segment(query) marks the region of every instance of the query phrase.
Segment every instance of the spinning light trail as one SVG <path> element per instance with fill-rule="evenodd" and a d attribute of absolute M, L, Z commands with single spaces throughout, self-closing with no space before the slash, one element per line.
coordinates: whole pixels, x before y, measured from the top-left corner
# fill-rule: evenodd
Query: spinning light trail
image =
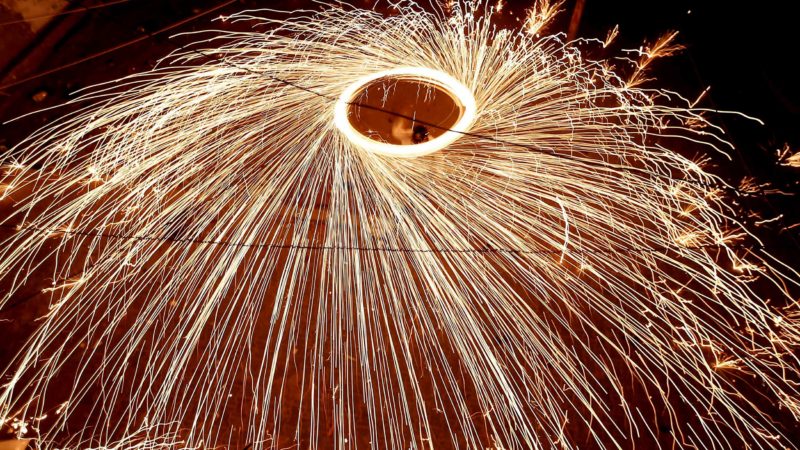
<path fill-rule="evenodd" d="M 402 67 L 371 74 L 355 82 L 342 93 L 335 107 L 334 122 L 341 132 L 355 145 L 367 151 L 390 156 L 409 157 L 423 156 L 445 148 L 467 132 L 475 117 L 475 100 L 469 90 L 459 82 L 445 73 L 423 67 Z M 356 102 L 358 93 L 363 91 L 364 87 L 376 81 L 381 81 L 387 79 L 395 81 L 407 79 L 431 85 L 427 89 L 433 89 L 437 86 L 447 92 L 452 93 L 463 111 L 455 124 L 435 139 L 413 145 L 393 144 L 378 140 L 368 138 L 353 127 L 351 123 L 351 106 Z"/>
<path fill-rule="evenodd" d="M 739 245 L 756 239 L 740 224 L 719 180 L 674 150 L 701 148 L 724 153 L 730 145 L 700 109 L 673 93 L 643 88 L 643 70 L 652 59 L 675 50 L 666 39 L 644 51 L 631 78 L 620 77 L 609 61 L 592 61 L 559 36 L 538 36 L 555 9 L 539 4 L 522 31 L 493 28 L 490 8 L 456 3 L 434 14 L 402 2 L 391 17 L 351 8 L 328 7 L 322 12 L 276 21 L 242 13 L 227 19 L 257 23 L 258 32 L 209 34 L 204 43 L 174 55 L 158 69 L 96 88 L 80 100 L 90 104 L 41 130 L 5 155 L 2 197 L 9 214 L 3 223 L 19 227 L 0 245 L 0 262 L 5 308 L 45 276 L 54 282 L 41 293 L 51 300 L 32 337 L 4 374 L 0 400 L 0 421 L 45 448 L 497 448 L 752 448 L 796 447 L 777 418 L 800 419 L 798 309 L 792 296 L 799 274 L 761 249 Z M 442 92 L 450 96 L 452 125 L 420 127 L 415 111 L 367 112 L 372 103 L 389 105 L 396 85 L 417 82 L 416 104 L 437 105 Z"/>

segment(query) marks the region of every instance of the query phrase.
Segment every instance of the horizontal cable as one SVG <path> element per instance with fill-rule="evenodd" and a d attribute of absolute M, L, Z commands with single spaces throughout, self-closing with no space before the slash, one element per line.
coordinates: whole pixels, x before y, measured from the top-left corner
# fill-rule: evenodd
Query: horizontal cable
<path fill-rule="evenodd" d="M 385 253 L 424 253 L 447 254 L 482 254 L 486 253 L 507 254 L 527 254 L 536 255 L 565 254 L 660 253 L 685 249 L 693 250 L 726 248 L 763 249 L 762 245 L 757 246 L 710 244 L 687 246 L 622 247 L 612 247 L 605 249 L 564 250 L 563 248 L 555 249 L 528 249 L 498 248 L 490 246 L 460 249 L 454 248 L 418 248 L 320 245 L 303 244 L 249 243 L 221 240 L 196 239 L 165 236 L 146 236 L 72 230 L 51 229 L 31 226 L 24 227 L 0 224 L 0 228 L 11 229 L 21 232 L 36 232 L 46 234 L 57 234 L 138 241 L 168 242 L 184 244 L 195 244 L 264 249 L 292 250 L 339 251 L 361 251 Z"/>

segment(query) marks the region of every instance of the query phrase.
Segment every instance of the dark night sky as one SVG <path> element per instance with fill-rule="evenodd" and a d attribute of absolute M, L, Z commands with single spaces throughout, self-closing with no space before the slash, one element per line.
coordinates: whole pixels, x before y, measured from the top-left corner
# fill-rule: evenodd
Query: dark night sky
<path fill-rule="evenodd" d="M 644 40 L 652 40 L 670 29 L 679 31 L 678 41 L 687 47 L 683 53 L 668 60 L 662 60 L 654 70 L 658 86 L 676 90 L 692 98 L 706 87 L 711 85 L 710 100 L 705 107 L 739 111 L 766 121 L 764 127 L 737 121 L 724 121 L 735 139 L 747 145 L 758 144 L 770 147 L 788 142 L 794 147 L 800 146 L 800 88 L 796 81 L 795 58 L 800 47 L 800 38 L 795 28 L 796 17 L 787 8 L 787 2 L 769 1 L 755 2 L 713 0 L 685 0 L 651 1 L 618 0 L 610 1 L 587 0 L 579 34 L 588 37 L 601 37 L 617 23 L 620 27 L 619 43 L 621 47 L 635 48 Z"/>
<path fill-rule="evenodd" d="M 679 39 L 687 48 L 681 55 L 660 64 L 655 70 L 660 85 L 678 90 L 691 97 L 707 86 L 711 86 L 709 101 L 705 102 L 706 107 L 739 111 L 763 120 L 764 126 L 728 116 L 720 116 L 720 121 L 737 145 L 745 162 L 757 172 L 768 170 L 767 161 L 761 161 L 764 150 L 772 151 L 788 141 L 794 149 L 800 144 L 800 130 L 797 126 L 800 116 L 800 91 L 792 68 L 800 40 L 791 23 L 793 16 L 780 2 L 706 1 L 679 0 L 670 2 L 610 2 L 615 6 L 609 6 L 602 2 L 587 1 L 583 31 L 594 35 L 609 23 L 619 22 L 624 39 L 651 38 L 660 31 L 674 29 L 680 31 Z"/>

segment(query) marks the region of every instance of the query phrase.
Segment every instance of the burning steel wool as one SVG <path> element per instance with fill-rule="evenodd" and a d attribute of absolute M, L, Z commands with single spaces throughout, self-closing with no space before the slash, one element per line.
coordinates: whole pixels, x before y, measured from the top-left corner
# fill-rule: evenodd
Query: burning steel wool
<path fill-rule="evenodd" d="M 645 87 L 647 65 L 677 49 L 668 38 L 620 59 L 593 61 L 581 49 L 609 45 L 599 41 L 568 42 L 544 29 L 557 7 L 540 2 L 520 31 L 493 27 L 493 5 L 454 3 L 433 12 L 403 1 L 392 16 L 338 5 L 276 21 L 245 12 L 224 20 L 253 22 L 252 33 L 214 32 L 167 58 L 154 70 L 92 89 L 78 100 L 83 108 L 44 128 L 4 155 L 3 225 L 14 228 L 0 246 L 1 308 L 28 294 L 48 297 L 51 305 L 1 380 L 0 422 L 43 448 L 384 448 L 388 449 L 679 448 L 798 448 L 783 424 L 800 419 L 800 316 L 794 297 L 800 277 L 794 269 L 772 257 L 745 227 L 730 199 L 741 194 L 677 151 L 690 148 L 725 154 L 731 147 L 705 111 L 675 93 Z M 45 292 L 29 292 L 32 280 L 53 279 Z M 626 61 L 636 67 L 623 77 Z"/>

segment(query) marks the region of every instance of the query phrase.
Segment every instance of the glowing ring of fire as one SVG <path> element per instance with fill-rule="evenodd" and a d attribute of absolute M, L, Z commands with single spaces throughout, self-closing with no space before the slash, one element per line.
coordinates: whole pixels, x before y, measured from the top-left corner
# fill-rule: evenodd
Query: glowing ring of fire
<path fill-rule="evenodd" d="M 476 103 L 472 92 L 460 82 L 446 73 L 433 69 L 417 67 L 403 67 L 374 73 L 359 79 L 343 91 L 335 106 L 334 115 L 334 122 L 338 129 L 355 145 L 370 152 L 383 155 L 399 157 L 417 157 L 433 153 L 446 147 L 454 142 L 468 130 L 476 115 Z M 443 134 L 429 141 L 411 145 L 392 144 L 375 140 L 365 136 L 355 129 L 348 118 L 348 108 L 357 94 L 371 82 L 381 78 L 390 77 L 402 78 L 416 80 L 432 84 L 449 94 L 461 104 L 462 114 L 458 121 Z"/>

